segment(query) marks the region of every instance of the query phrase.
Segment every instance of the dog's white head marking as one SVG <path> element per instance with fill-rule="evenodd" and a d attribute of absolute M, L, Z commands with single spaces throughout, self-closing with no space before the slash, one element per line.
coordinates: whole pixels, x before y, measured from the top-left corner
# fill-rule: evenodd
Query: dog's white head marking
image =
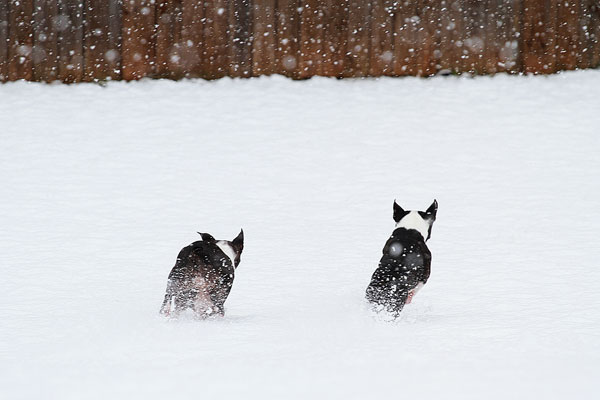
<path fill-rule="evenodd" d="M 221 249 L 226 256 L 230 258 L 232 265 L 236 266 L 235 265 L 236 253 L 235 251 L 228 241 L 222 240 L 218 240 L 220 241 L 216 241 L 216 245 Z"/>
<path fill-rule="evenodd" d="M 415 230 L 419 232 L 425 240 L 428 236 L 428 234 L 430 223 L 426 220 L 416 211 L 411 211 L 406 215 L 396 224 L 396 228 L 402 228 Z"/>
<path fill-rule="evenodd" d="M 396 228 L 403 228 L 409 230 L 414 230 L 420 233 L 425 241 L 429 239 L 431 231 L 431 228 L 436 218 L 438 205 L 436 199 L 426 211 L 406 211 L 394 201 L 394 211 L 393 218 L 396 223 Z"/>

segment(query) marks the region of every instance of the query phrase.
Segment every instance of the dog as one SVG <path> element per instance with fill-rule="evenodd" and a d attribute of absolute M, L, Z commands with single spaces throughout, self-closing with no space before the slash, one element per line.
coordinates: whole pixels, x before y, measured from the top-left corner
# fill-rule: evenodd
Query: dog
<path fill-rule="evenodd" d="M 376 311 L 385 310 L 397 317 L 406 304 L 410 303 L 416 294 L 425 284 L 430 276 L 431 254 L 426 244 L 431 235 L 432 226 L 436 218 L 438 204 L 436 199 L 426 211 L 406 211 L 394 201 L 393 212 L 393 218 L 397 226 L 383 248 L 383 254 L 378 267 L 373 274 L 369 285 L 366 290 L 366 298 Z"/>
<path fill-rule="evenodd" d="M 185 247 L 179 252 L 175 265 L 169 274 L 165 297 L 160 311 L 163 315 L 176 317 L 182 312 L 188 309 L 192 309 L 196 316 L 203 319 L 212 316 L 224 316 L 224 304 L 231 290 L 234 280 L 235 270 L 239 265 L 244 245 L 244 234 L 242 229 L 234 241 L 217 240 L 208 233 L 200 233 L 202 240 L 193 243 Z"/>

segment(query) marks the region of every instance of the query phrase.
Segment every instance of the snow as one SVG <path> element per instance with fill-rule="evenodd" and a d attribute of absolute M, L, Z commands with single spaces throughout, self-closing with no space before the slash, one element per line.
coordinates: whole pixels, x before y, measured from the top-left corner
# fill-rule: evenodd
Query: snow
<path fill-rule="evenodd" d="M 0 326 L 0 388 L 9 399 L 128 399 L 209 398 L 363 399 L 367 398 L 474 399 L 593 398 L 600 358 L 599 231 L 600 70 L 546 76 L 451 77 L 362 80 L 311 79 L 300 83 L 277 77 L 246 80 L 113 82 L 106 85 L 48 85 L 20 82 L 0 85 L 0 192 L 0 241 L 2 322 Z M 195 231 L 208 232 L 220 240 L 232 240 L 244 228 L 245 248 L 223 319 L 170 321 L 158 315 L 169 272 L 180 249 L 199 238 Z M 393 227 L 392 206 L 394 198 L 405 209 L 425 209 L 435 197 L 440 204 L 429 245 L 433 255 L 431 278 L 396 322 L 372 314 L 364 303 L 364 291 Z"/>

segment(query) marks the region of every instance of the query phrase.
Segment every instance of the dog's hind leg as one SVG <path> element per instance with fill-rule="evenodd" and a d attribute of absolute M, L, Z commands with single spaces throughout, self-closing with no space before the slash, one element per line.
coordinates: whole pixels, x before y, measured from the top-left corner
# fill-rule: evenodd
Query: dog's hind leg
<path fill-rule="evenodd" d="M 167 286 L 166 292 L 164 298 L 160 311 L 160 313 L 168 317 L 171 313 L 172 305 L 172 301 L 174 296 L 173 289 L 173 285 L 171 280 L 169 280 Z"/>

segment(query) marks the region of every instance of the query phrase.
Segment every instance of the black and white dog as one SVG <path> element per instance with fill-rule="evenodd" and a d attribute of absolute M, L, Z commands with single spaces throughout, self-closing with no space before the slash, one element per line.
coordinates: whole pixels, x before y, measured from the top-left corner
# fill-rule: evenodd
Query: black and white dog
<path fill-rule="evenodd" d="M 214 315 L 224 315 L 224 304 L 230 292 L 233 283 L 235 270 L 239 264 L 244 244 L 243 230 L 239 234 L 233 241 L 216 240 L 209 233 L 199 233 L 203 239 L 193 243 L 183 248 L 178 255 L 175 265 L 170 272 L 165 296 L 160 312 L 165 315 L 177 316 L 183 311 L 189 308 L 200 318 L 204 318 Z"/>
<path fill-rule="evenodd" d="M 430 275 L 431 254 L 426 244 L 431 235 L 432 226 L 436 218 L 438 204 L 435 199 L 433 203 L 426 211 L 405 211 L 394 200 L 394 210 L 393 217 L 396 224 L 396 228 L 386 243 L 383 249 L 383 254 L 378 267 L 372 276 L 371 281 L 366 291 L 366 297 L 376 310 L 385 310 L 397 316 L 402 310 L 405 304 L 410 303 L 415 295 L 427 281 Z"/>

